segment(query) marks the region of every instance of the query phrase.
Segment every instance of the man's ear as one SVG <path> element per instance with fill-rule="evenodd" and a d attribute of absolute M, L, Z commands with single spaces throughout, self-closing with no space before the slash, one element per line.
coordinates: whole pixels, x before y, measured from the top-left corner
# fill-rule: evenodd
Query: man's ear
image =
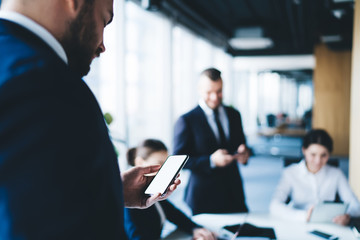
<path fill-rule="evenodd" d="M 85 2 L 87 0 L 64 0 L 64 1 L 66 5 L 66 7 L 69 12 L 70 13 L 75 16 L 77 15 L 80 10 L 82 6 Z"/>

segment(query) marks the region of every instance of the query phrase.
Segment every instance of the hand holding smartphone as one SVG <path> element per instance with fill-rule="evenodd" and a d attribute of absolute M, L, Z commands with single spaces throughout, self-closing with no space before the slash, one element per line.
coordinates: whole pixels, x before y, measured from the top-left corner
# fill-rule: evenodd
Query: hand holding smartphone
<path fill-rule="evenodd" d="M 150 183 L 146 190 L 145 189 L 145 194 L 151 195 L 155 194 L 160 193 L 163 195 L 165 194 L 167 189 L 171 185 L 182 168 L 183 168 L 189 157 L 186 155 L 173 155 L 168 157 L 158 172 Z"/>
<path fill-rule="evenodd" d="M 237 159 L 238 162 L 243 164 L 246 165 L 247 165 L 249 156 L 249 152 L 248 149 L 245 144 L 241 144 L 238 148 L 232 155 L 233 157 Z"/>

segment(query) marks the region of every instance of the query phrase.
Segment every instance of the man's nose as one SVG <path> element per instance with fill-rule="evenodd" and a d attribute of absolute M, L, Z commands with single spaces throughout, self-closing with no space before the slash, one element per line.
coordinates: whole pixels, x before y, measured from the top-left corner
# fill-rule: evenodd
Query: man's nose
<path fill-rule="evenodd" d="M 210 96 L 211 99 L 213 100 L 217 100 L 218 99 L 218 95 L 216 93 L 212 93 Z"/>
<path fill-rule="evenodd" d="M 102 41 L 99 47 L 99 53 L 101 53 L 105 52 L 106 49 L 104 44 Z"/>
<path fill-rule="evenodd" d="M 318 164 L 319 164 L 323 161 L 322 160 L 321 156 L 316 156 L 315 158 L 315 162 Z"/>

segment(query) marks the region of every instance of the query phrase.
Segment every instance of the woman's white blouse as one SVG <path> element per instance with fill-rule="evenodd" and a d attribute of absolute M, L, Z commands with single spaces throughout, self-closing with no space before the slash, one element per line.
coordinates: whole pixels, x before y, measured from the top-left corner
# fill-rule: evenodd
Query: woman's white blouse
<path fill-rule="evenodd" d="M 337 192 L 342 201 L 349 204 L 347 213 L 353 216 L 360 216 L 360 204 L 354 193 L 352 191 L 346 177 L 340 169 L 332 166 L 326 165 L 324 166 L 315 174 L 308 171 L 304 160 L 303 160 L 297 164 L 293 164 L 289 166 L 284 170 L 280 181 L 276 189 L 270 204 L 270 213 L 282 217 L 296 220 L 305 221 L 308 209 L 318 203 L 325 201 L 334 201 Z M 285 203 L 289 196 L 291 200 L 289 204 Z"/>

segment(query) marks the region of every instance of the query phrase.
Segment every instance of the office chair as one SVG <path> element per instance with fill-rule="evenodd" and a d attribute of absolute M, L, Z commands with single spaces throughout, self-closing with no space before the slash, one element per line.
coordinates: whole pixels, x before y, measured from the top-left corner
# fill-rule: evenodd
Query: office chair
<path fill-rule="evenodd" d="M 291 164 L 300 162 L 302 158 L 296 157 L 283 157 L 283 166 L 286 167 L 290 165 Z M 339 159 L 337 158 L 329 158 L 328 162 L 326 163 L 328 164 L 335 167 L 339 167 Z"/>

